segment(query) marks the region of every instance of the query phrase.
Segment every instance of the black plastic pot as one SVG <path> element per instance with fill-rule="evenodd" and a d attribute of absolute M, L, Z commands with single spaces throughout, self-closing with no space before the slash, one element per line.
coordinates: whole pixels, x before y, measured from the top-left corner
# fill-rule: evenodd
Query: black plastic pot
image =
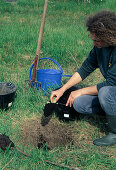
<path fill-rule="evenodd" d="M 49 103 L 45 105 L 44 110 L 44 118 L 51 118 L 52 115 L 54 111 L 56 115 L 59 119 L 60 120 L 64 121 L 68 121 L 77 119 L 79 114 L 74 110 L 73 105 L 72 107 L 66 106 L 66 103 L 71 92 L 75 90 L 77 90 L 77 88 L 75 87 L 70 87 L 72 88 L 68 89 L 58 101 L 57 103 Z M 45 120 L 44 123 L 46 123 Z M 45 119 L 48 120 L 50 119 Z"/>
<path fill-rule="evenodd" d="M 14 101 L 15 96 L 17 88 L 16 87 L 13 83 L 7 82 L 0 82 L 0 108 L 5 109 L 11 106 L 13 101 Z"/>
<path fill-rule="evenodd" d="M 58 117 L 59 117 L 59 120 L 66 121 L 68 121 L 76 119 L 77 114 L 73 107 L 65 106 L 67 105 L 60 103 L 55 104 L 57 105 L 56 108 L 55 112 Z"/>

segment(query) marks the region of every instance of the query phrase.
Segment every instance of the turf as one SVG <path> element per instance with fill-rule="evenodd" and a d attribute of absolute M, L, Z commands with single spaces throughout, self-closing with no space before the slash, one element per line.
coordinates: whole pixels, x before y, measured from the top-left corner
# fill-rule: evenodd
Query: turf
<path fill-rule="evenodd" d="M 0 110 L 0 134 L 6 134 L 14 142 L 16 146 L 20 146 L 21 150 L 33 156 L 32 158 L 26 157 L 20 154 L 16 149 L 12 150 L 7 149 L 4 153 L 1 149 L 0 152 L 0 168 L 3 169 L 40 169 L 44 170 L 48 169 L 53 170 L 66 169 L 49 164 L 44 160 L 48 160 L 57 163 L 77 167 L 83 170 L 92 170 L 97 169 L 112 170 L 116 170 L 116 146 L 106 147 L 98 147 L 93 145 L 93 140 L 97 138 L 105 135 L 106 129 L 104 125 L 105 119 L 87 117 L 83 117 L 79 120 L 72 121 L 67 123 L 60 122 L 54 114 L 52 119 L 63 125 L 72 130 L 73 140 L 77 143 L 74 145 L 70 144 L 63 146 L 55 147 L 49 150 L 42 148 L 38 149 L 32 145 L 25 146 L 25 143 L 20 143 L 21 139 L 23 124 L 28 120 L 38 120 L 43 114 L 44 106 L 50 99 L 50 91 L 45 97 L 41 91 L 30 89 L 26 85 L 25 93 L 23 93 L 24 87 L 24 81 L 29 78 L 29 71 L 34 59 L 36 51 L 39 31 L 40 27 L 44 3 L 44 0 L 18 0 L 14 2 L 7 2 L 4 0 L 0 0 L 0 33 L 0 82 L 13 82 L 17 87 L 17 95 L 13 104 L 7 111 L 3 110 Z M 60 64 L 63 69 L 63 74 L 73 74 L 80 66 L 88 54 L 92 46 L 92 41 L 88 38 L 88 34 L 85 27 L 85 19 L 91 14 L 103 9 L 109 9 L 116 12 L 116 0 L 90 0 L 85 3 L 80 0 L 49 0 L 46 21 L 41 50 L 40 57 L 49 57 L 55 59 Z M 89 86 L 101 81 L 103 78 L 98 70 L 97 70 L 86 79 L 80 86 Z M 40 61 L 38 65 L 39 68 L 57 68 L 55 64 L 50 61 Z M 69 79 L 67 78 L 62 78 L 62 85 Z"/>

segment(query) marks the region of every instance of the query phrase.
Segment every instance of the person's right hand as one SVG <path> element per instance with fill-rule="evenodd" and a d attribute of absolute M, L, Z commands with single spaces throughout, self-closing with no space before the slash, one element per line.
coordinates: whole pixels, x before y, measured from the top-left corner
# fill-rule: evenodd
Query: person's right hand
<path fill-rule="evenodd" d="M 54 103 L 56 103 L 63 94 L 64 92 L 62 88 L 59 89 L 51 92 L 51 95 L 50 98 L 52 104 L 54 98 L 55 98 Z"/>

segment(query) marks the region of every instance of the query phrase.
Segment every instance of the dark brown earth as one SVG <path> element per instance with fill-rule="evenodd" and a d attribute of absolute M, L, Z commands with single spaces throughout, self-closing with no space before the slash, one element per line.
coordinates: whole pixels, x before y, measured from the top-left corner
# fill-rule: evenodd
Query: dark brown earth
<path fill-rule="evenodd" d="M 22 121 L 24 122 L 20 124 L 21 130 L 21 137 L 20 135 L 21 143 L 19 140 L 19 146 L 22 142 L 25 146 L 31 145 L 31 147 L 34 146 L 39 148 L 42 147 L 46 148 L 47 145 L 47 149 L 53 149 L 62 146 L 66 148 L 68 146 L 72 146 L 78 148 L 76 147 L 80 147 L 83 145 L 93 145 L 93 139 L 96 138 L 96 126 L 100 127 L 96 123 L 96 121 L 101 120 L 96 118 L 98 117 L 92 118 L 94 117 L 87 117 L 83 120 L 84 119 L 76 120 L 70 123 L 71 122 L 64 122 L 60 121 L 55 117 L 49 117 L 51 116 L 46 117 L 42 116 L 37 116 L 39 117 L 29 118 Z M 103 127 L 102 126 L 102 130 L 99 131 L 99 133 L 101 137 L 105 135 L 104 134 L 105 132 Z M 102 121 L 103 123 L 103 118 Z"/>
<path fill-rule="evenodd" d="M 48 149 L 53 149 L 55 147 L 63 146 L 67 145 L 71 143 L 73 143 L 72 131 L 67 124 L 60 122 L 56 119 L 55 118 L 51 118 L 51 120 L 44 124 L 43 123 L 40 117 L 39 118 L 34 120 L 34 119 L 27 120 L 24 122 L 23 123 L 21 127 L 22 127 L 21 132 L 21 139 L 22 141 L 25 145 L 30 144 L 34 146 L 38 146 L 38 148 L 42 147 L 46 145 Z"/>

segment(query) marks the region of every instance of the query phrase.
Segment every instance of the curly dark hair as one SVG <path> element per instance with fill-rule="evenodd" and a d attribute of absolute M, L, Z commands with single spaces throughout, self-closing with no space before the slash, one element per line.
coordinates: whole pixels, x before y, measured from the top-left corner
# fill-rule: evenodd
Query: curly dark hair
<path fill-rule="evenodd" d="M 88 17 L 87 21 L 86 19 L 86 23 L 87 31 L 88 31 L 94 34 L 95 34 L 96 37 L 104 42 L 109 46 L 116 46 L 116 14 L 114 12 L 103 10 L 105 11 L 101 11 L 97 13 L 93 16 Z"/>

